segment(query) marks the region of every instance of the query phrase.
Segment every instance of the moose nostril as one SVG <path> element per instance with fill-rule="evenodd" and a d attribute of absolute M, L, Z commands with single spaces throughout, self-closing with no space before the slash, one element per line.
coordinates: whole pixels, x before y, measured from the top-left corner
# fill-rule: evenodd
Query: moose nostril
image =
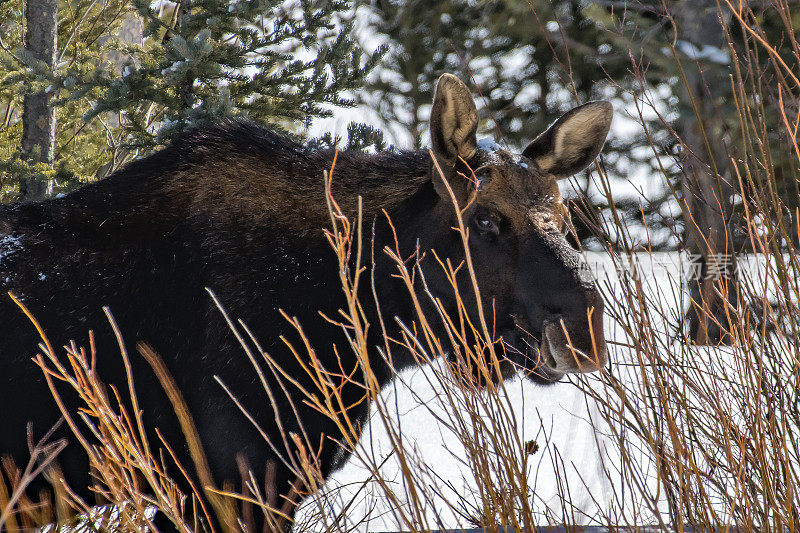
<path fill-rule="evenodd" d="M 602 331 L 603 325 L 603 306 L 589 308 L 591 309 L 589 311 L 591 314 L 591 325 L 595 330 Z"/>
<path fill-rule="evenodd" d="M 603 305 L 603 301 L 602 297 L 597 289 L 592 286 L 592 287 L 586 289 L 586 293 L 585 295 L 588 308 L 589 307 L 593 307 L 602 309 Z"/>

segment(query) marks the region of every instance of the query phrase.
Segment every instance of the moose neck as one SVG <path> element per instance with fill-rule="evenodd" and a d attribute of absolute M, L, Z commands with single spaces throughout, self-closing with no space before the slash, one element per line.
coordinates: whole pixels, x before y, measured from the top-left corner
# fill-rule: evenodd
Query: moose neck
<path fill-rule="evenodd" d="M 438 316 L 430 297 L 424 289 L 419 272 L 413 272 L 417 267 L 416 261 L 420 260 L 427 281 L 433 281 L 437 286 L 447 282 L 441 279 L 442 273 L 431 252 L 433 248 L 442 258 L 451 257 L 457 262 L 463 254 L 463 246 L 453 230 L 453 207 L 440 198 L 429 178 L 416 192 L 399 204 L 391 211 L 376 217 L 373 251 L 374 265 L 375 295 L 371 294 L 372 288 L 368 283 L 362 289 L 362 300 L 368 304 L 369 321 L 375 325 L 372 330 L 380 332 L 379 323 L 387 328 L 390 337 L 399 338 L 398 321 L 408 326 L 419 321 L 408 287 L 404 281 L 398 277 L 398 263 L 396 258 L 403 260 L 415 284 L 416 296 L 423 312 L 429 321 Z M 395 345 L 392 349 L 393 370 L 396 371 L 414 364 L 414 359 Z M 377 297 L 381 317 L 378 317 L 374 302 Z M 383 339 L 376 339 L 373 343 L 383 346 Z"/>

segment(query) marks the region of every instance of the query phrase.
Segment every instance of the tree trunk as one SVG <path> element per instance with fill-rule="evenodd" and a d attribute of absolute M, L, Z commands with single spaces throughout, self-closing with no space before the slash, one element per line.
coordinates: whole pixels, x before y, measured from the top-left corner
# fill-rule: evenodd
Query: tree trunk
<path fill-rule="evenodd" d="M 695 107 L 681 119 L 678 129 L 683 145 L 683 180 L 682 187 L 685 209 L 684 243 L 690 259 L 690 266 L 686 282 L 690 300 L 686 315 L 689 326 L 689 337 L 698 345 L 733 343 L 728 316 L 738 308 L 738 293 L 736 289 L 736 261 L 729 225 L 733 189 L 731 185 L 727 151 L 723 141 L 724 127 L 714 104 L 715 91 L 728 85 L 724 67 L 712 62 L 712 56 L 720 56 L 727 48 L 715 0 L 700 0 L 679 4 L 675 17 L 678 35 L 678 47 L 689 59 L 684 64 L 687 85 L 686 106 L 690 107 L 693 99 Z"/>
<path fill-rule="evenodd" d="M 56 122 L 55 109 L 48 105 L 52 93 L 40 92 L 40 93 L 25 95 L 23 103 L 23 127 L 21 150 L 23 157 L 30 162 L 41 162 L 52 166 L 54 162 Z M 45 63 L 52 71 L 55 67 L 57 47 L 57 0 L 27 0 L 25 41 L 27 50 L 37 59 Z M 40 174 L 35 173 L 32 175 L 20 176 L 19 185 L 19 200 L 24 201 L 33 201 L 41 199 L 52 192 L 53 181 Z"/>

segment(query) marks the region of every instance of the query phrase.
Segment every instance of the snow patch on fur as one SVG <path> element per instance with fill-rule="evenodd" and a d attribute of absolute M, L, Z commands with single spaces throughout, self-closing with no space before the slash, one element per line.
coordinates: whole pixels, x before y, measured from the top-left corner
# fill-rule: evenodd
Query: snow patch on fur
<path fill-rule="evenodd" d="M 0 239 L 0 263 L 4 259 L 21 250 L 23 246 L 20 238 L 12 235 L 3 235 Z"/>
<path fill-rule="evenodd" d="M 488 152 L 495 152 L 503 149 L 494 139 L 488 138 L 481 138 L 477 144 L 478 148 Z"/>

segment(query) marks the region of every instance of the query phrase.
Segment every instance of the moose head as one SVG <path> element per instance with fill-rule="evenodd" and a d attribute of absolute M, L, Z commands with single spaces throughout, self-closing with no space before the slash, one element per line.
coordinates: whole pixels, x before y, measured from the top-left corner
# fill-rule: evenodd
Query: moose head
<path fill-rule="evenodd" d="M 580 256 L 565 239 L 571 217 L 558 189 L 558 181 L 581 171 L 593 162 L 603 147 L 612 120 L 613 108 L 608 102 L 593 102 L 571 109 L 517 155 L 506 151 L 493 141 L 477 141 L 478 114 L 470 91 L 457 77 L 445 73 L 438 81 L 430 119 L 431 146 L 436 162 L 429 175 L 439 198 L 419 225 L 420 244 L 436 251 L 438 256 L 463 257 L 463 241 L 453 228 L 458 226 L 452 199 L 457 200 L 468 235 L 468 246 L 485 316 L 505 349 L 505 360 L 501 362 L 501 376 L 507 377 L 520 367 L 533 380 L 550 384 L 567 373 L 596 371 L 608 362 L 603 329 L 603 301 Z M 437 264 L 426 268 L 427 287 L 442 303 L 456 305 L 452 287 Z M 476 311 L 478 298 L 462 298 L 465 303 Z"/>

